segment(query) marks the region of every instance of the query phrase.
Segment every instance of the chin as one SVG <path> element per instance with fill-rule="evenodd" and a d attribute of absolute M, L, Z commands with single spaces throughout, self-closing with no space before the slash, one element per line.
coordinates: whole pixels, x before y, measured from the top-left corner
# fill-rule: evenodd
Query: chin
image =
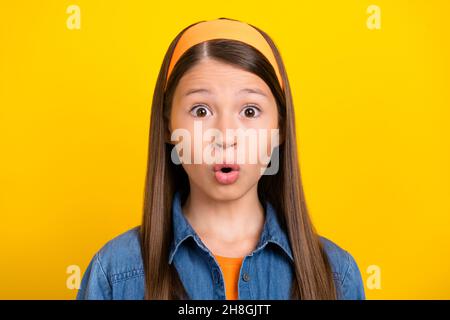
<path fill-rule="evenodd" d="M 237 183 L 229 185 L 221 185 L 215 182 L 215 185 L 203 191 L 212 199 L 219 201 L 231 201 L 239 199 L 245 195 L 248 191 L 247 189 Z"/>

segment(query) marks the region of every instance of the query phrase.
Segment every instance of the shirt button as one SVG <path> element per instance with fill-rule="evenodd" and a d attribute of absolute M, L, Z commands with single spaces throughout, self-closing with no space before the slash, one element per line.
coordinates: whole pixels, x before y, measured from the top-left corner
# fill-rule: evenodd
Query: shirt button
<path fill-rule="evenodd" d="M 250 275 L 248 273 L 244 273 L 243 276 L 243 280 L 247 282 L 250 280 Z"/>

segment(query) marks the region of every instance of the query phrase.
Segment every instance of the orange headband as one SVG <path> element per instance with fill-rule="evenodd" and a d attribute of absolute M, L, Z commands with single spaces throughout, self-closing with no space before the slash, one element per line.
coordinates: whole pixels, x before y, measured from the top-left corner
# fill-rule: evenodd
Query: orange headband
<path fill-rule="evenodd" d="M 225 19 L 216 19 L 198 23 L 187 29 L 180 38 L 174 50 L 169 66 L 168 73 L 166 79 L 166 85 L 174 66 L 183 53 L 191 47 L 199 43 L 212 39 L 223 38 L 241 41 L 252 46 L 261 52 L 269 61 L 272 65 L 277 75 L 281 88 L 284 89 L 283 83 L 276 59 L 270 46 L 261 33 L 256 29 L 248 24 L 243 22 Z"/>

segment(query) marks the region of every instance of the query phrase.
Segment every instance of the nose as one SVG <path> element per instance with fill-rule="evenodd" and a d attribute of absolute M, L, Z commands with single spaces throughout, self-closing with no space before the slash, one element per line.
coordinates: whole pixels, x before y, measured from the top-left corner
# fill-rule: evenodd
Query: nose
<path fill-rule="evenodd" d="M 215 125 L 216 125 L 216 129 L 220 131 L 220 136 L 215 136 L 214 146 L 220 148 L 226 149 L 231 147 L 235 147 L 237 143 L 236 130 L 239 126 L 238 120 L 234 117 L 233 117 L 231 113 L 222 113 L 217 119 Z M 227 133 L 228 130 L 228 135 Z"/>
<path fill-rule="evenodd" d="M 237 143 L 235 140 L 234 142 L 230 143 L 224 142 L 226 143 L 218 142 L 214 142 L 214 144 L 217 148 L 221 148 L 226 149 L 230 147 L 235 147 Z"/>

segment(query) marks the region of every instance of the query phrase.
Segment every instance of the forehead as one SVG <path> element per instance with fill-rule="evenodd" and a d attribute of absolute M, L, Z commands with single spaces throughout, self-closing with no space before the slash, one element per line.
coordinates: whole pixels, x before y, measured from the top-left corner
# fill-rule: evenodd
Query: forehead
<path fill-rule="evenodd" d="M 221 90 L 242 91 L 242 89 L 249 87 L 264 94 L 268 95 L 272 94 L 268 85 L 260 77 L 251 72 L 245 70 L 233 65 L 209 58 L 205 58 L 187 71 L 181 78 L 178 84 L 176 91 L 183 95 L 197 88 L 205 88 L 212 93 L 216 90 Z"/>

